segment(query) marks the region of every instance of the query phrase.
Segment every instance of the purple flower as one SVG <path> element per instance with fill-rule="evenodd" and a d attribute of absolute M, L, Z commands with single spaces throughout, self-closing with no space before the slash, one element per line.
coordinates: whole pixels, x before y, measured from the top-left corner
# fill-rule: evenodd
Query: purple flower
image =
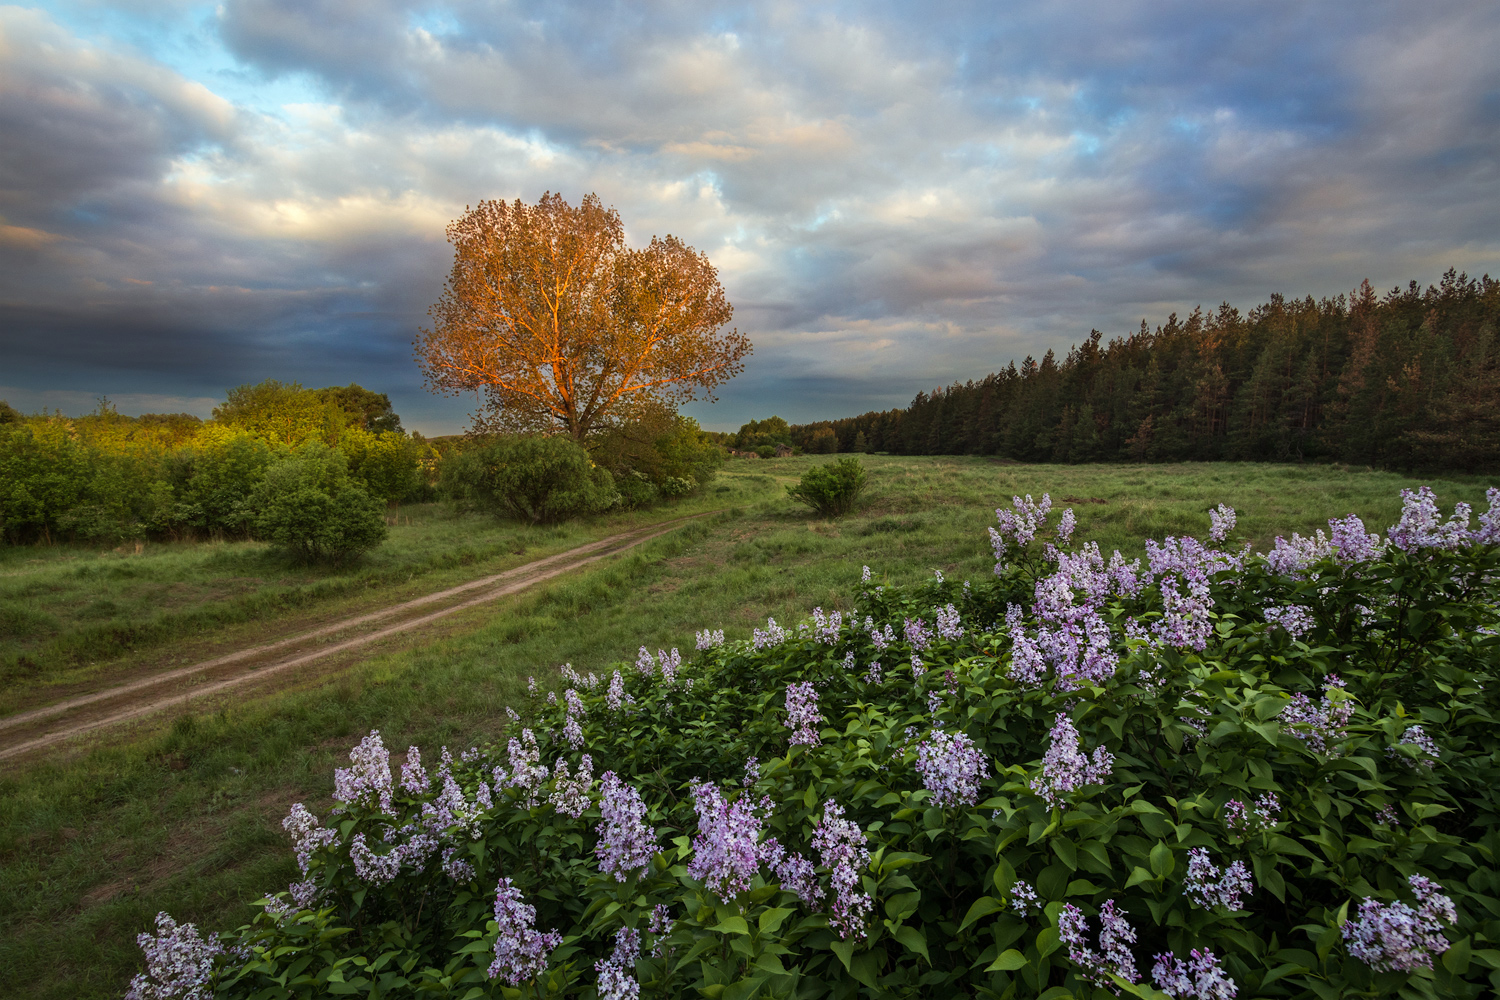
<path fill-rule="evenodd" d="M 812 611 L 814 637 L 819 643 L 834 645 L 838 642 L 843 626 L 842 614 L 837 610 L 826 616 L 820 606 Z"/>
<path fill-rule="evenodd" d="M 1493 545 L 1500 544 L 1500 487 L 1489 487 L 1486 492 L 1489 509 L 1479 516 L 1479 527 L 1475 529 L 1472 535 L 1472 543 L 1479 545 Z"/>
<path fill-rule="evenodd" d="M 618 712 L 627 706 L 635 705 L 633 697 L 626 692 L 623 678 L 619 670 L 615 670 L 611 681 L 606 693 L 606 707 L 613 712 Z"/>
<path fill-rule="evenodd" d="M 355 834 L 350 843 L 349 852 L 357 877 L 368 884 L 374 886 L 382 885 L 394 879 L 399 873 L 403 857 L 402 851 L 396 850 L 383 854 L 377 854 L 367 845 L 365 834 L 361 832 Z"/>
<path fill-rule="evenodd" d="M 786 631 L 776 624 L 773 618 L 768 618 L 766 630 L 754 629 L 752 635 L 752 644 L 754 649 L 758 650 L 775 647 L 784 643 L 787 637 Z"/>
<path fill-rule="evenodd" d="M 960 614 L 953 604 L 949 603 L 944 608 L 937 610 L 936 629 L 938 635 L 945 640 L 952 642 L 957 641 L 963 637 L 965 631 L 962 623 Z"/>
<path fill-rule="evenodd" d="M 1164 579 L 1160 585 L 1164 611 L 1162 617 L 1152 630 L 1161 643 L 1179 648 L 1190 648 L 1203 651 L 1212 632 L 1210 609 L 1214 606 L 1205 580 L 1189 580 L 1186 593 Z"/>
<path fill-rule="evenodd" d="M 719 647 L 723 645 L 725 641 L 724 631 L 720 630 L 706 630 L 699 632 L 695 632 L 696 648 L 701 651 Z"/>
<path fill-rule="evenodd" d="M 576 778 L 572 777 L 566 759 L 558 758 L 553 770 L 554 785 L 548 801 L 557 811 L 574 819 L 581 818 L 590 805 L 588 794 L 593 782 L 591 772 L 593 759 L 585 753 L 581 758 Z"/>
<path fill-rule="evenodd" d="M 1241 909 L 1242 897 L 1253 892 L 1254 885 L 1248 870 L 1242 861 L 1235 861 L 1222 872 L 1212 863 L 1208 851 L 1201 847 L 1190 848 L 1188 870 L 1183 884 L 1185 893 L 1194 904 L 1205 909 L 1220 907 L 1232 911 Z"/>
<path fill-rule="evenodd" d="M 406 759 L 401 768 L 400 786 L 411 795 L 418 795 L 426 793 L 429 789 L 429 780 L 421 762 L 420 749 L 415 746 L 409 746 Z"/>
<path fill-rule="evenodd" d="M 681 666 L 681 657 L 678 649 L 674 647 L 670 652 L 658 649 L 657 662 L 662 674 L 663 685 L 670 689 L 676 684 L 677 674 Z"/>
<path fill-rule="evenodd" d="M 1065 713 L 1058 713 L 1049 736 L 1049 747 L 1043 759 L 1042 773 L 1030 782 L 1030 788 L 1052 807 L 1066 808 L 1064 796 L 1090 784 L 1100 784 L 1112 773 L 1113 756 L 1102 746 L 1095 749 L 1092 761 L 1083 753 L 1079 734 Z"/>
<path fill-rule="evenodd" d="M 585 743 L 583 729 L 576 716 L 570 714 L 565 717 L 562 733 L 572 749 L 577 750 L 581 749 Z"/>
<path fill-rule="evenodd" d="M 701 880 L 712 891 L 726 902 L 750 888 L 763 856 L 780 848 L 773 841 L 763 845 L 760 841 L 762 816 L 770 813 L 771 803 L 767 796 L 757 802 L 746 795 L 730 803 L 714 785 L 702 781 L 691 786 L 698 818 L 698 830 L 693 842 L 693 855 L 687 870 L 689 877 Z"/>
<path fill-rule="evenodd" d="M 1378 900 L 1366 899 L 1361 904 L 1358 917 L 1344 922 L 1342 932 L 1349 954 L 1377 971 L 1409 971 L 1420 967 L 1432 968 L 1432 955 L 1443 953 L 1450 944 L 1442 932 L 1442 925 L 1456 921 L 1456 912 L 1452 900 L 1441 892 L 1438 884 L 1420 875 L 1413 875 L 1407 880 L 1419 903 L 1416 909 L 1400 901 L 1382 905 Z"/>
<path fill-rule="evenodd" d="M 1098 951 L 1088 944 L 1088 921 L 1080 909 L 1071 903 L 1065 904 L 1058 918 L 1059 940 L 1068 947 L 1068 958 L 1079 968 L 1080 976 L 1085 980 L 1118 993 L 1111 976 L 1118 976 L 1133 984 L 1137 981 L 1137 971 L 1128 946 L 1136 942 L 1136 934 L 1126 918 L 1117 911 L 1114 900 L 1107 900 L 1101 909 L 1101 926 Z"/>
<path fill-rule="evenodd" d="M 335 769 L 335 800 L 342 804 L 333 810 L 340 813 L 346 805 L 378 806 L 382 813 L 393 816 L 391 800 L 393 788 L 388 752 L 384 747 L 378 730 L 373 730 L 350 753 L 351 767 Z"/>
<path fill-rule="evenodd" d="M 870 628 L 870 638 L 877 651 L 884 651 L 897 640 L 890 624 L 886 624 L 880 629 Z"/>
<path fill-rule="evenodd" d="M 768 865 L 776 875 L 784 890 L 792 892 L 809 908 L 818 909 L 825 894 L 818 881 L 814 866 L 807 858 L 795 852 L 785 852 L 778 843 L 772 850 L 773 856 L 766 859 Z"/>
<path fill-rule="evenodd" d="M 1177 1000 L 1232 1000 L 1237 994 L 1237 985 L 1223 971 L 1216 956 L 1207 950 L 1193 949 L 1189 960 L 1185 964 L 1169 953 L 1157 954 L 1152 976 L 1158 988 Z"/>
<path fill-rule="evenodd" d="M 1020 496 L 1013 496 L 1012 510 L 996 509 L 996 515 L 1000 526 L 998 530 L 991 528 L 990 532 L 996 560 L 1002 563 L 1009 544 L 1013 542 L 1018 548 L 1023 549 L 1030 543 L 1043 525 L 1051 508 L 1050 495 L 1044 494 L 1039 504 L 1028 494 L 1023 501 Z"/>
<path fill-rule="evenodd" d="M 675 921 L 671 916 L 671 911 L 668 904 L 656 904 L 653 908 L 648 923 L 647 930 L 654 938 L 652 953 L 653 957 L 661 957 L 664 950 L 662 939 L 671 933 L 675 925 Z"/>
<path fill-rule="evenodd" d="M 871 896 L 861 891 L 861 877 L 870 860 L 865 833 L 857 824 L 844 818 L 843 810 L 832 798 L 825 802 L 824 813 L 813 835 L 813 846 L 818 851 L 823 867 L 831 870 L 831 885 L 834 895 L 830 917 L 830 926 L 837 930 L 842 940 L 863 933 L 874 904 Z"/>
<path fill-rule="evenodd" d="M 1414 725 L 1407 728 L 1396 746 L 1409 745 L 1417 748 L 1419 756 L 1416 761 L 1405 756 L 1393 746 L 1387 749 L 1387 756 L 1392 759 L 1400 760 L 1412 767 L 1420 765 L 1430 769 L 1434 768 L 1440 757 L 1440 749 L 1434 740 L 1426 734 L 1422 725 Z"/>
<path fill-rule="evenodd" d="M 540 753 L 533 731 L 524 728 L 519 739 L 513 737 L 508 742 L 508 754 L 510 767 L 509 786 L 522 789 L 525 793 L 528 808 L 535 804 L 536 798 L 549 775 L 548 768 L 539 764 Z"/>
<path fill-rule="evenodd" d="M 602 873 L 614 875 L 617 882 L 623 882 L 634 873 L 645 874 L 656 852 L 655 830 L 646 823 L 647 811 L 639 790 L 621 781 L 613 771 L 607 771 L 602 775 L 600 808 L 602 820 L 597 826 L 598 840 L 595 849 Z"/>
<path fill-rule="evenodd" d="M 339 837 L 336 831 L 321 827 L 316 816 L 304 807 L 302 803 L 294 803 L 282 824 L 283 828 L 291 837 L 299 868 L 304 876 L 308 874 L 310 860 L 313 853 L 320 848 L 338 843 Z"/>
<path fill-rule="evenodd" d="M 861 583 L 869 583 L 871 580 L 871 571 L 869 566 L 865 565 L 862 570 Z"/>
<path fill-rule="evenodd" d="M 595 962 L 595 970 L 599 977 L 597 989 L 599 1000 L 637 1000 L 640 994 L 640 983 L 633 977 L 634 967 L 640 955 L 640 932 L 632 928 L 624 927 L 616 931 L 616 943 L 610 958 Z"/>
<path fill-rule="evenodd" d="M 1316 621 L 1308 609 L 1297 605 L 1287 605 L 1279 607 L 1268 607 L 1263 610 L 1264 618 L 1269 625 L 1279 627 L 1285 631 L 1294 639 L 1299 639 L 1316 626 Z"/>
<path fill-rule="evenodd" d="M 1076 517 L 1072 509 L 1068 508 L 1063 512 L 1056 530 L 1056 536 L 1059 543 L 1065 546 L 1070 542 L 1072 534 L 1076 528 Z"/>
<path fill-rule="evenodd" d="M 904 637 L 913 652 L 921 652 L 931 644 L 932 634 L 922 619 L 904 619 Z"/>
<path fill-rule="evenodd" d="M 1222 544 L 1235 528 L 1237 519 L 1235 509 L 1220 503 L 1215 510 L 1210 511 L 1211 528 L 1209 538 L 1215 543 Z"/>
<path fill-rule="evenodd" d="M 1294 696 L 1280 714 L 1281 723 L 1290 730 L 1291 734 L 1301 740 L 1316 753 L 1338 756 L 1340 751 L 1329 746 L 1343 739 L 1354 708 L 1353 701 L 1331 697 L 1333 690 L 1342 691 L 1344 684 L 1336 675 L 1330 674 L 1325 677 L 1324 698 L 1315 704 L 1303 693 Z"/>
<path fill-rule="evenodd" d="M 1011 891 L 1011 906 L 1020 916 L 1024 917 L 1041 911 L 1042 907 L 1036 892 L 1029 883 L 1018 879 L 1013 885 Z"/>
<path fill-rule="evenodd" d="M 870 663 L 867 671 L 863 679 L 866 684 L 880 685 L 883 684 L 882 671 L 881 663 L 877 660 Z"/>
<path fill-rule="evenodd" d="M 213 994 L 209 984 L 212 977 L 214 960 L 225 951 L 217 941 L 203 939 L 192 922 L 178 925 L 166 912 L 158 912 L 156 919 L 156 934 L 142 933 L 137 936 L 137 943 L 144 950 L 147 972 L 135 975 L 125 996 L 127 1000 L 207 1000 Z"/>
<path fill-rule="evenodd" d="M 475 877 L 475 870 L 471 863 L 461 857 L 456 847 L 449 847 L 443 848 L 441 858 L 441 868 L 454 882 L 468 882 Z"/>
<path fill-rule="evenodd" d="M 918 745 L 917 767 L 934 806 L 973 805 L 978 801 L 979 783 L 987 776 L 988 764 L 971 739 L 962 731 L 949 734 L 940 729 L 934 731 Z"/>
<path fill-rule="evenodd" d="M 1331 545 L 1339 562 L 1350 565 L 1373 561 L 1381 557 L 1386 546 L 1378 534 L 1367 533 L 1361 519 L 1357 515 L 1351 514 L 1342 519 L 1330 519 Z"/>
<path fill-rule="evenodd" d="M 1278 820 L 1281 805 L 1275 793 L 1266 793 L 1259 797 L 1253 806 L 1237 800 L 1231 800 L 1226 803 L 1224 813 L 1225 826 L 1233 834 L 1240 838 L 1272 829 Z"/>
<path fill-rule="evenodd" d="M 1387 805 L 1380 807 L 1377 811 L 1375 819 L 1377 825 L 1383 825 L 1393 827 L 1397 827 L 1402 826 L 1395 810 L 1391 805 Z"/>
<path fill-rule="evenodd" d="M 818 695 L 814 684 L 810 681 L 788 685 L 785 698 L 788 716 L 783 725 L 794 731 L 788 741 L 792 745 L 818 746 L 821 742 L 816 725 L 824 719 L 818 712 Z"/>
<path fill-rule="evenodd" d="M 1423 549 L 1453 550 L 1469 543 L 1471 539 L 1468 528 L 1471 510 L 1468 504 L 1458 503 L 1447 522 L 1443 522 L 1437 506 L 1436 496 L 1430 487 L 1422 486 L 1415 491 L 1402 489 L 1403 509 L 1399 522 L 1386 531 L 1391 543 L 1407 554 L 1413 554 Z"/>
<path fill-rule="evenodd" d="M 488 977 L 492 979 L 503 976 L 512 987 L 536 977 L 546 970 L 550 953 L 562 944 L 562 936 L 554 931 L 539 933 L 535 928 L 536 910 L 525 902 L 522 894 L 509 878 L 501 878 L 497 884 L 494 914 L 499 929 L 494 948 L 495 958 L 488 970 Z"/>
<path fill-rule="evenodd" d="M 656 667 L 656 662 L 649 650 L 644 646 L 640 646 L 638 652 L 638 658 L 636 662 L 636 668 L 639 675 L 649 677 L 654 675 Z"/>

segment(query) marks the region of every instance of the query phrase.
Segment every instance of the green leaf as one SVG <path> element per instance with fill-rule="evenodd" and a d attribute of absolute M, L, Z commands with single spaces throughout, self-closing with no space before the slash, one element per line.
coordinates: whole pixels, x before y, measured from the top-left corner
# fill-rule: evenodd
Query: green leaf
<path fill-rule="evenodd" d="M 839 957 L 846 969 L 852 973 L 852 961 L 855 944 L 853 941 L 835 940 L 830 945 L 830 950 Z"/>
<path fill-rule="evenodd" d="M 1150 855 L 1150 865 L 1153 872 L 1158 876 L 1164 878 L 1172 873 L 1175 867 L 1175 861 L 1171 849 L 1163 842 L 1158 842 L 1152 849 Z"/>
<path fill-rule="evenodd" d="M 754 976 L 742 979 L 726 987 L 721 995 L 723 1000 L 753 1000 L 769 976 Z"/>
<path fill-rule="evenodd" d="M 1056 927 L 1048 926 L 1039 932 L 1036 939 L 1036 946 L 1040 957 L 1045 957 L 1058 949 L 1061 943 Z"/>
<path fill-rule="evenodd" d="M 909 950 L 920 955 L 931 964 L 925 934 L 920 928 L 910 925 L 904 925 L 895 932 L 894 937 Z"/>
<path fill-rule="evenodd" d="M 735 915 L 727 918 L 708 930 L 723 934 L 736 934 L 747 935 L 751 933 L 747 923 L 742 916 Z"/>
<path fill-rule="evenodd" d="M 761 913 L 758 920 L 759 928 L 763 934 L 774 934 L 788 916 L 794 913 L 794 909 L 782 907 L 774 907 Z"/>
<path fill-rule="evenodd" d="M 1003 909 L 1005 904 L 1000 900 L 992 896 L 983 896 L 976 900 L 971 906 L 959 927 L 960 933 L 977 920 Z"/>
<path fill-rule="evenodd" d="M 1467 936 L 1459 941 L 1452 944 L 1442 955 L 1442 962 L 1445 968 L 1456 976 L 1461 976 L 1466 972 L 1470 963 L 1471 953 L 1471 938 Z"/>
<path fill-rule="evenodd" d="M 1003 895 L 1008 896 L 1016 880 L 1017 876 L 1013 866 L 1002 856 L 997 859 L 993 879 L 996 890 Z"/>
<path fill-rule="evenodd" d="M 1063 837 L 1054 837 L 1051 843 L 1054 851 L 1062 862 L 1072 871 L 1077 870 L 1077 861 L 1076 848 L 1072 842 Z"/>
<path fill-rule="evenodd" d="M 1008 949 L 1000 954 L 984 971 L 988 972 L 999 971 L 1010 971 L 1022 968 L 1028 963 L 1022 952 L 1014 949 Z"/>

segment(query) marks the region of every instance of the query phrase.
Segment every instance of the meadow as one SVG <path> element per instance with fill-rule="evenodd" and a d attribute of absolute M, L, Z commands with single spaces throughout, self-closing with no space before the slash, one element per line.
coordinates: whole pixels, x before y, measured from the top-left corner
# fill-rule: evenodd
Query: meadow
<path fill-rule="evenodd" d="M 231 643 L 254 630 L 294 627 L 308 616 L 404 596 L 541 556 L 639 523 L 725 507 L 615 561 L 533 592 L 463 613 L 459 626 L 372 657 L 335 677 L 202 715 L 163 718 L 146 731 L 11 768 L 0 781 L 0 902 L 12 916 L 0 953 L 0 992 L 9 997 L 117 996 L 140 962 L 134 938 L 160 909 L 212 929 L 248 920 L 249 901 L 292 880 L 297 871 L 279 822 L 295 800 L 322 814 L 328 806 L 332 772 L 363 733 L 378 727 L 389 746 L 464 747 L 496 739 L 505 729 L 504 706 L 523 702 L 529 674 L 551 687 L 564 661 L 585 672 L 635 658 L 637 647 L 690 649 L 694 630 L 722 626 L 730 639 L 745 638 L 770 615 L 789 625 L 815 607 L 849 609 L 864 564 L 885 582 L 912 583 L 940 571 L 950 578 L 983 578 L 993 564 L 985 531 L 1010 495 L 1050 493 L 1057 507 L 1074 507 L 1079 536 L 1135 556 L 1148 536 L 1207 533 L 1209 507 L 1224 502 L 1239 509 L 1239 533 L 1265 549 L 1275 535 L 1321 528 L 1329 517 L 1358 513 L 1371 527 L 1391 524 L 1400 510 L 1399 490 L 1418 482 L 1393 473 L 1325 467 L 1218 464 L 1151 466 L 1031 466 L 976 459 L 865 457 L 872 485 L 861 512 L 835 522 L 813 520 L 781 494 L 816 458 L 731 463 L 705 492 L 674 507 L 539 530 L 424 506 L 401 509 L 388 544 L 345 572 L 315 571 L 280 562 L 255 543 L 146 547 L 141 553 L 66 547 L 9 549 L 0 563 L 0 603 L 15 620 L 47 622 L 48 631 L 8 626 L 6 658 L 5 690 L 11 699 L 129 666 L 133 657 L 181 656 L 191 643 Z M 1459 499 L 1483 507 L 1484 479 L 1428 480 L 1446 509 Z"/>

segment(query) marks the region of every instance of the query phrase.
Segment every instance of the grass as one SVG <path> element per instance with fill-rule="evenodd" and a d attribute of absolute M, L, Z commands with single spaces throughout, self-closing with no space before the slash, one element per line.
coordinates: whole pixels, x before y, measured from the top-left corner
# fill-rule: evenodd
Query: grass
<path fill-rule="evenodd" d="M 247 902 L 290 881 L 296 872 L 278 823 L 294 800 L 326 814 L 333 771 L 364 732 L 379 727 L 390 746 L 461 747 L 496 738 L 503 730 L 503 706 L 522 700 L 528 673 L 550 683 L 563 661 L 587 672 L 634 659 L 637 646 L 691 648 L 693 630 L 717 626 L 740 638 L 771 614 L 787 625 L 816 605 L 846 608 L 863 564 L 893 584 L 913 581 L 941 568 L 947 577 L 979 577 L 992 569 L 985 531 L 998 501 L 1016 492 L 1104 499 L 1104 504 L 1076 504 L 1080 537 L 1139 554 L 1143 537 L 1208 530 L 1207 508 L 1221 501 L 1239 507 L 1241 533 L 1264 547 L 1276 533 L 1305 532 L 1352 511 L 1382 530 L 1399 512 L 1398 490 L 1415 482 L 1394 474 L 1319 467 L 1224 465 L 1055 467 L 1003 465 L 977 459 L 869 457 L 871 491 L 862 512 L 836 522 L 814 520 L 777 493 L 817 459 L 733 463 L 719 481 L 741 500 L 737 510 L 692 523 L 620 559 L 503 603 L 462 613 L 461 627 L 370 658 L 330 679 L 215 712 L 164 720 L 143 736 L 91 749 L 85 756 L 42 761 L 0 779 L 0 907 L 12 915 L 0 949 L 0 995 L 43 998 L 117 996 L 139 963 L 133 939 L 160 908 L 209 928 L 233 927 L 251 915 Z M 1486 481 L 1466 479 L 1432 483 L 1444 503 L 1481 500 Z M 568 529 L 608 533 L 604 524 Z"/>

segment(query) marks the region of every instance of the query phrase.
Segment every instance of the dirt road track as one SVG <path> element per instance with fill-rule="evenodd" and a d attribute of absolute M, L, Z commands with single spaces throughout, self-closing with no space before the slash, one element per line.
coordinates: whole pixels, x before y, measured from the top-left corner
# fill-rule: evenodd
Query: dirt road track
<path fill-rule="evenodd" d="M 109 687 L 0 719 L 0 761 L 20 757 L 79 735 L 132 720 L 254 682 L 426 625 L 455 613 L 524 590 L 558 576 L 625 551 L 668 532 L 686 522 L 716 512 L 706 512 L 659 523 L 609 537 L 455 587 L 336 622 L 280 640 Z M 334 638 L 351 630 L 359 633 L 343 640 Z M 439 609 L 422 612 L 435 603 Z"/>

